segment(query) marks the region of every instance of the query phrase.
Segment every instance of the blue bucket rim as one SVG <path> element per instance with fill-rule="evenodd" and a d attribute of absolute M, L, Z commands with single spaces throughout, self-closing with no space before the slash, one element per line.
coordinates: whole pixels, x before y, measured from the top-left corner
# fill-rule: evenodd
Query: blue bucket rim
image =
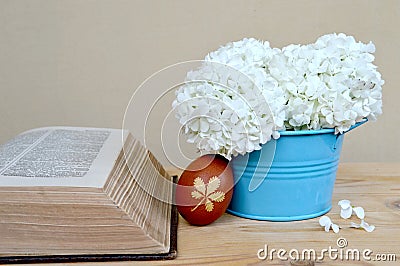
<path fill-rule="evenodd" d="M 315 130 L 296 130 L 288 131 L 284 130 L 280 131 L 279 132 L 281 136 L 290 136 L 307 135 L 326 134 L 335 132 L 335 129 L 333 128 L 323 128 L 325 129 Z M 359 122 L 352 126 L 347 131 L 343 132 L 343 134 L 367 122 L 369 120 L 365 118 L 364 120 Z"/>

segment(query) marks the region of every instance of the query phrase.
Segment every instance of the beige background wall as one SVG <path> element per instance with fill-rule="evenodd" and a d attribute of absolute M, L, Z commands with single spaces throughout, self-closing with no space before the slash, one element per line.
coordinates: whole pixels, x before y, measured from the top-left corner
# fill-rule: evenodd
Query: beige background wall
<path fill-rule="evenodd" d="M 400 146 L 398 136 L 400 117 L 398 113 L 400 94 L 400 55 L 400 1 L 393 0 L 359 1 L 338 0 L 326 1 L 317 0 L 301 1 L 231 0 L 227 1 L 209 0 L 122 1 L 26 0 L 0 0 L 0 142 L 4 142 L 16 134 L 30 128 L 49 125 L 70 125 L 120 128 L 125 108 L 134 90 L 139 84 L 156 71 L 171 64 L 192 59 L 201 59 L 210 51 L 225 43 L 245 37 L 253 37 L 270 41 L 272 46 L 282 47 L 290 43 L 306 43 L 314 41 L 320 35 L 333 32 L 345 32 L 364 42 L 373 41 L 377 47 L 376 62 L 386 82 L 384 89 L 384 115 L 375 123 L 369 123 L 347 135 L 341 161 L 400 161 Z M 160 153 L 160 147 L 155 147 L 155 154 Z"/>

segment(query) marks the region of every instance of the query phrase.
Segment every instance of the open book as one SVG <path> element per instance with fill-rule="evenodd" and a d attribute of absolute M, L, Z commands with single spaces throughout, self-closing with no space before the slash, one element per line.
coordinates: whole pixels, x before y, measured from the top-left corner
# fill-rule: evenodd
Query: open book
<path fill-rule="evenodd" d="M 10 262 L 83 261 L 125 260 L 136 259 L 167 259 L 176 257 L 177 212 L 172 203 L 173 197 L 173 182 L 151 153 L 129 134 L 120 130 L 112 129 L 63 127 L 47 127 L 24 132 L 0 147 L 0 263 Z"/>

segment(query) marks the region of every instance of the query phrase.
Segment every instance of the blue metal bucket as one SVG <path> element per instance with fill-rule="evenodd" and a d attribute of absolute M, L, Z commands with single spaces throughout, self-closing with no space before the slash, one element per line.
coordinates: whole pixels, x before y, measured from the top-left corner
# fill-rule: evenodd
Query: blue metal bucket
<path fill-rule="evenodd" d="M 313 218 L 327 213 L 331 208 L 332 195 L 344 134 L 335 135 L 333 129 L 324 129 L 320 130 L 300 131 L 282 131 L 279 140 L 273 140 L 264 145 L 261 150 L 252 152 L 243 156 L 237 156 L 230 161 L 235 180 L 235 185 L 232 200 L 226 212 L 242 217 L 259 220 L 280 221 L 289 221 Z M 350 130 L 366 122 L 366 120 L 353 126 Z"/>

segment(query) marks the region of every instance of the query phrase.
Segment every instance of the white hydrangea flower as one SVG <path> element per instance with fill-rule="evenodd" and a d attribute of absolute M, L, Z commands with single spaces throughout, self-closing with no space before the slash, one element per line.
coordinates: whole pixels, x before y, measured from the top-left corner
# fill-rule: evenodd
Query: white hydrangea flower
<path fill-rule="evenodd" d="M 341 34 L 327 34 L 317 39 L 315 43 L 307 45 L 290 45 L 281 49 L 271 48 L 268 42 L 262 42 L 252 38 L 230 43 L 207 55 L 205 59 L 206 63 L 198 69 L 187 74 L 186 84 L 178 89 L 173 106 L 176 110 L 176 115 L 182 125 L 189 142 L 196 143 L 200 150 L 210 153 L 218 153 L 230 159 L 232 155 L 242 154 L 260 149 L 261 145 L 273 138 L 279 138 L 279 130 L 317 130 L 323 128 L 334 128 L 336 134 L 346 132 L 352 126 L 366 118 L 373 120 L 382 113 L 382 86 L 384 82 L 373 64 L 375 47 L 371 42 L 367 44 L 356 42 L 354 37 Z"/>
<path fill-rule="evenodd" d="M 270 61 L 269 69 L 272 75 L 276 78 L 280 85 L 287 92 L 288 106 L 288 112 L 285 124 L 287 129 L 304 130 L 310 129 L 335 128 L 336 133 L 343 133 L 356 123 L 366 118 L 373 120 L 382 113 L 382 100 L 381 87 L 384 83 L 372 62 L 374 58 L 372 54 L 375 50 L 373 43 L 365 44 L 355 41 L 353 37 L 342 34 L 330 34 L 320 37 L 314 44 L 306 45 L 290 45 L 282 49 L 282 54 L 276 54 L 274 59 Z"/>
<path fill-rule="evenodd" d="M 381 87 L 384 83 L 379 72 L 376 71 L 376 66 L 372 64 L 374 57 L 375 47 L 371 42 L 367 44 L 355 41 L 354 37 L 342 34 L 330 34 L 320 37 L 315 43 L 311 45 L 318 55 L 317 61 L 321 64 L 327 62 L 327 68 L 325 72 L 319 72 L 318 75 L 325 83 L 328 89 L 322 95 L 322 107 L 331 108 L 332 117 L 325 119 L 327 123 L 321 127 L 334 127 L 337 133 L 342 133 L 347 130 L 356 123 L 361 121 L 365 118 L 373 120 L 382 113 L 382 100 Z"/>
<path fill-rule="evenodd" d="M 176 99 L 173 104 L 176 111 L 176 115 L 182 125 L 189 142 L 197 144 L 198 149 L 212 153 L 218 153 L 230 159 L 232 155 L 242 154 L 261 149 L 260 145 L 265 143 L 273 137 L 279 137 L 278 129 L 283 129 L 285 116 L 281 114 L 285 108 L 284 103 L 285 101 L 274 80 L 268 77 L 264 69 L 267 54 L 277 52 L 270 48 L 268 43 L 263 43 L 250 38 L 242 41 L 229 44 L 206 56 L 206 62 L 197 70 L 187 73 L 187 83 L 176 91 Z"/>

